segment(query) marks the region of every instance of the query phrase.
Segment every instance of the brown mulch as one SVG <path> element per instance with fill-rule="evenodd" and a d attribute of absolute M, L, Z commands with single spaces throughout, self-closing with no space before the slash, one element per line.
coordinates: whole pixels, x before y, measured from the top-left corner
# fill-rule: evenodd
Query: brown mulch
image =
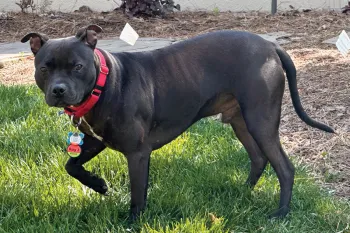
<path fill-rule="evenodd" d="M 220 13 L 208 12 L 179 12 L 172 15 L 165 19 L 156 18 L 146 19 L 129 19 L 118 11 L 106 13 L 51 13 L 40 16 L 33 14 L 8 13 L 7 19 L 0 19 L 0 42 L 18 41 L 28 32 L 39 32 L 44 33 L 53 38 L 69 36 L 73 35 L 80 28 L 90 24 L 99 24 L 105 31 L 101 34 L 101 38 L 114 38 L 119 36 L 122 29 L 127 21 L 138 33 L 142 37 L 162 37 L 185 38 L 204 33 L 221 29 L 247 30 L 257 33 L 265 33 L 279 31 L 284 31 L 293 34 L 294 48 L 299 45 L 301 47 L 308 47 L 332 36 L 338 35 L 341 30 L 349 28 L 350 22 L 350 17 L 345 14 L 341 14 L 334 12 L 327 12 L 313 11 L 305 13 L 294 11 L 285 12 L 274 16 L 264 13 L 257 12 L 241 13 L 224 12 Z"/>
<path fill-rule="evenodd" d="M 337 134 L 331 134 L 309 127 L 303 122 L 297 116 L 292 105 L 288 87 L 286 87 L 282 109 L 281 126 L 280 130 L 281 134 L 281 141 L 288 152 L 290 156 L 295 156 L 314 170 L 317 176 L 321 175 L 318 181 L 340 196 L 350 198 L 350 110 L 349 106 L 350 102 L 350 84 L 349 80 L 350 68 L 350 58 L 343 58 L 337 50 L 333 49 L 320 49 L 316 47 L 305 49 L 293 49 L 288 51 L 294 61 L 298 71 L 298 80 L 299 92 L 304 109 L 311 117 L 329 125 L 335 129 Z"/>
<path fill-rule="evenodd" d="M 289 155 L 297 157 L 297 161 L 312 168 L 315 173 L 316 180 L 340 197 L 350 198 L 350 97 L 349 66 L 350 58 L 343 58 L 336 49 L 334 45 L 322 44 L 323 40 L 336 36 L 344 29 L 349 29 L 350 21 L 350 16 L 333 12 L 313 12 L 303 13 L 292 11 L 274 16 L 258 12 L 242 13 L 179 12 L 166 19 L 128 19 L 119 12 L 86 14 L 82 13 L 67 14 L 61 13 L 56 13 L 40 16 L 30 14 L 26 15 L 15 13 L 8 13 L 8 20 L 0 20 L 0 42 L 19 41 L 25 33 L 34 31 L 44 33 L 53 38 L 73 35 L 78 28 L 91 24 L 99 24 L 104 30 L 100 38 L 117 38 L 127 21 L 142 37 L 160 37 L 185 38 L 215 30 L 224 29 L 246 30 L 257 33 L 263 33 L 283 31 L 291 35 L 288 39 L 292 42 L 283 46 L 292 57 L 298 70 L 298 84 L 302 103 L 307 113 L 315 119 L 328 124 L 336 129 L 337 134 L 328 134 L 309 127 L 298 118 L 291 103 L 288 87 L 287 86 L 282 108 L 281 129 L 281 141 Z M 7 84 L 21 84 L 34 83 L 33 61 L 29 59 L 23 59 L 6 64 L 6 68 L 0 70 L 0 83 Z"/>
<path fill-rule="evenodd" d="M 34 64 L 32 55 L 27 57 L 16 60 L 5 62 L 5 68 L 1 69 L 0 70 L 0 84 L 7 85 L 24 84 L 31 84 L 35 83 L 34 76 Z"/>

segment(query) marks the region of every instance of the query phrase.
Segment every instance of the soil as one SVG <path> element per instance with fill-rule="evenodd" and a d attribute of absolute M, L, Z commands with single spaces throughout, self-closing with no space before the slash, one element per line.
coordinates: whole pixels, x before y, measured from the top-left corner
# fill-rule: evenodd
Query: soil
<path fill-rule="evenodd" d="M 305 12 L 291 11 L 278 14 L 274 16 L 258 12 L 241 13 L 223 12 L 182 12 L 176 13 L 164 19 L 157 18 L 147 19 L 129 19 L 120 12 L 116 11 L 107 13 L 50 13 L 43 15 L 8 13 L 5 18 L 0 18 L 0 42 L 8 42 L 19 41 L 27 32 L 39 32 L 47 34 L 51 38 L 69 36 L 74 35 L 78 29 L 89 24 L 99 24 L 104 31 L 99 38 L 117 38 L 127 21 L 138 32 L 141 37 L 178 38 L 184 39 L 200 34 L 221 29 L 245 30 L 257 33 L 263 33 L 283 31 L 291 35 L 287 39 L 291 43 L 282 45 L 292 57 L 298 70 L 298 83 L 302 104 L 308 114 L 315 119 L 330 125 L 335 128 L 337 134 L 328 134 L 308 126 L 298 118 L 291 103 L 288 87 L 286 89 L 282 110 L 281 125 L 280 130 L 282 143 L 289 155 L 298 158 L 294 161 L 312 168 L 315 181 L 323 185 L 330 192 L 346 199 L 350 199 L 350 107 L 350 85 L 349 78 L 350 68 L 349 64 L 350 58 L 341 56 L 334 45 L 323 44 L 322 41 L 338 35 L 343 30 L 349 29 L 350 21 L 350 16 L 336 12 L 316 11 Z M 5 63 L 5 68 L 0 69 L 0 83 L 8 85 L 34 83 L 34 71 L 32 57 L 27 57 L 19 60 Z"/>

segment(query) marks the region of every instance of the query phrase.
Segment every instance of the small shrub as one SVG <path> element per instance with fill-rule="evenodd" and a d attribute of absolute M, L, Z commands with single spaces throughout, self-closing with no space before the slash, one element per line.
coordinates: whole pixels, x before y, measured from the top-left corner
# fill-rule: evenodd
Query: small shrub
<path fill-rule="evenodd" d="M 36 0 L 37 4 L 34 3 L 34 0 L 19 0 L 21 1 L 14 3 L 17 5 L 21 8 L 21 12 L 24 13 L 28 11 L 28 9 L 31 9 L 32 12 L 37 11 L 42 13 L 47 12 L 50 6 L 52 5 L 53 1 L 54 0 L 45 0 L 37 1 Z"/>
<path fill-rule="evenodd" d="M 180 6 L 179 4 L 175 4 L 173 0 L 122 0 L 122 5 L 121 3 L 120 9 L 122 9 L 124 13 L 131 17 L 138 16 L 164 16 L 167 14 L 172 13 L 174 9 L 180 10 Z"/>
<path fill-rule="evenodd" d="M 32 12 L 36 9 L 36 7 L 34 3 L 34 0 L 20 0 L 19 2 L 15 2 L 15 4 L 19 6 L 21 8 L 21 12 L 24 13 L 28 10 L 27 9 L 31 8 Z"/>
<path fill-rule="evenodd" d="M 213 13 L 216 15 L 220 13 L 220 11 L 218 7 L 217 6 L 213 9 Z"/>

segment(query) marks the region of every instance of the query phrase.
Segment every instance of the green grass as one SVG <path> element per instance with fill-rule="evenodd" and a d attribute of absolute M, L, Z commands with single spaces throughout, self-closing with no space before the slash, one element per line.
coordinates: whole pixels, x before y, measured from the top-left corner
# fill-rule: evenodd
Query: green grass
<path fill-rule="evenodd" d="M 150 173 L 149 206 L 139 221 L 131 226 L 127 224 L 129 201 L 129 183 L 125 158 L 121 154 L 111 150 L 106 150 L 86 165 L 87 169 L 91 170 L 106 179 L 112 191 L 111 196 L 103 197 L 93 192 L 69 176 L 63 168 L 68 156 L 64 153 L 66 134 L 72 129 L 66 116 L 57 116 L 58 109 L 49 108 L 45 105 L 42 94 L 36 87 L 20 86 L 8 87 L 0 86 L 0 232 L 162 232 L 326 232 L 342 232 L 350 221 L 350 204 L 340 201 L 320 189 L 304 167 L 297 164 L 296 178 L 291 213 L 285 220 L 267 220 L 266 215 L 278 206 L 279 194 L 279 185 L 274 171 L 269 167 L 253 191 L 243 185 L 249 171 L 249 161 L 246 152 L 235 138 L 231 129 L 217 122 L 202 120 L 173 142 L 152 154 Z M 209 212 L 217 217 L 217 221 L 212 222 L 209 217 Z"/>

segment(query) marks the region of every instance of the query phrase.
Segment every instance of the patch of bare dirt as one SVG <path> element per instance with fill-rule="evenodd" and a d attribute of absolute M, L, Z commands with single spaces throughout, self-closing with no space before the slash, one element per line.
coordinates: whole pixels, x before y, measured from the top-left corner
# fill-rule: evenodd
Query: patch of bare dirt
<path fill-rule="evenodd" d="M 32 55 L 27 57 L 16 60 L 5 62 L 4 67 L 5 68 L 0 69 L 0 84 L 7 85 L 29 84 L 33 84 L 35 83 L 34 76 L 34 64 Z"/>
<path fill-rule="evenodd" d="M 344 29 L 349 29 L 350 21 L 350 16 L 333 12 L 313 12 L 303 13 L 293 11 L 271 16 L 267 14 L 254 12 L 248 13 L 236 13 L 180 12 L 166 19 L 129 19 L 118 12 L 104 13 L 77 13 L 71 14 L 55 13 L 51 15 L 41 16 L 26 14 L 9 13 L 7 20 L 0 20 L 0 42 L 19 41 L 25 33 L 34 31 L 45 33 L 52 38 L 69 36 L 74 35 L 78 28 L 91 24 L 99 24 L 104 30 L 100 38 L 117 38 L 127 21 L 143 37 L 159 37 L 186 38 L 212 31 L 223 29 L 245 30 L 257 33 L 264 33 L 282 31 L 291 34 L 290 38 L 292 42 L 283 46 L 293 58 L 298 71 L 298 84 L 302 103 L 306 111 L 310 116 L 335 128 L 338 134 L 329 134 L 309 127 L 298 118 L 291 103 L 288 86 L 285 93 L 282 107 L 281 130 L 281 142 L 291 156 L 296 156 L 299 161 L 312 167 L 318 177 L 317 181 L 334 192 L 339 196 L 350 198 L 350 84 L 349 80 L 350 68 L 350 59 L 341 57 L 335 46 L 320 43 L 324 40 L 337 35 Z M 29 59 L 23 59 L 19 61 L 6 64 L 5 69 L 0 69 L 0 83 L 7 84 L 23 84 L 34 83 L 33 70 L 33 61 Z"/>

